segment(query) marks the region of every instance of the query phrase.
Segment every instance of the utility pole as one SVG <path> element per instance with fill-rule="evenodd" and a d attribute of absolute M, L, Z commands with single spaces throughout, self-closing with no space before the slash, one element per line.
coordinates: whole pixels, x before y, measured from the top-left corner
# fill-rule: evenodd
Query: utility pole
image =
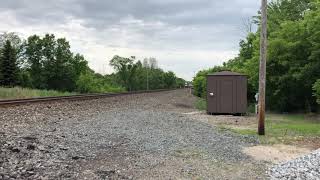
<path fill-rule="evenodd" d="M 149 67 L 147 67 L 147 92 L 149 89 Z"/>
<path fill-rule="evenodd" d="M 261 27 L 260 48 L 260 57 L 259 78 L 259 90 L 258 117 L 259 121 L 258 126 L 258 134 L 261 135 L 265 135 L 265 98 L 266 78 L 266 69 L 267 49 L 267 0 L 261 0 Z"/>

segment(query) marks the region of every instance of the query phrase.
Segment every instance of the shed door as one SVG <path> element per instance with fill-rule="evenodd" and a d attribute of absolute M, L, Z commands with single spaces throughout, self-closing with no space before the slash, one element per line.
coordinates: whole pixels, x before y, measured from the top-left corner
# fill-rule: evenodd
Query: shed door
<path fill-rule="evenodd" d="M 233 81 L 234 80 L 225 78 L 225 79 L 220 80 L 220 91 L 219 109 L 220 107 L 219 111 L 222 113 L 232 113 L 233 111 Z"/>
<path fill-rule="evenodd" d="M 218 80 L 214 76 L 210 76 L 208 77 L 207 90 L 207 103 L 208 103 L 207 107 L 208 112 L 213 113 L 217 112 L 218 110 L 218 91 L 217 86 Z"/>

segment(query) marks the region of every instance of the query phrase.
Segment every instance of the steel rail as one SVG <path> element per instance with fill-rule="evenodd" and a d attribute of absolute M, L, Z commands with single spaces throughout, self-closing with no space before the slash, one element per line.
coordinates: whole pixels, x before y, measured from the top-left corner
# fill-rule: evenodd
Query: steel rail
<path fill-rule="evenodd" d="M 118 93 L 103 93 L 85 94 L 81 94 L 66 96 L 58 96 L 44 97 L 26 98 L 20 99 L 16 99 L 0 100 L 0 106 L 14 105 L 18 105 L 32 103 L 51 102 L 65 100 L 78 100 L 95 99 L 108 97 L 112 97 L 121 96 L 138 94 L 151 93 L 161 92 L 166 91 L 171 91 L 176 89 L 160 89 L 158 90 L 141 91 L 137 91 Z"/>

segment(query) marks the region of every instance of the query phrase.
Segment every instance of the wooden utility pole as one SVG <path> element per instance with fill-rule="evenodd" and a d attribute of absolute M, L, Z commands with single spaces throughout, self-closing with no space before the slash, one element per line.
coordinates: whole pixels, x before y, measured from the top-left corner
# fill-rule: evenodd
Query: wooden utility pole
<path fill-rule="evenodd" d="M 149 91 L 149 67 L 147 67 L 147 91 Z"/>
<path fill-rule="evenodd" d="M 259 90 L 258 117 L 259 121 L 258 126 L 258 134 L 261 135 L 265 135 L 265 98 L 266 78 L 266 69 L 267 49 L 267 0 L 262 0 L 261 11 L 261 28 L 260 49 L 260 57 L 259 78 Z"/>

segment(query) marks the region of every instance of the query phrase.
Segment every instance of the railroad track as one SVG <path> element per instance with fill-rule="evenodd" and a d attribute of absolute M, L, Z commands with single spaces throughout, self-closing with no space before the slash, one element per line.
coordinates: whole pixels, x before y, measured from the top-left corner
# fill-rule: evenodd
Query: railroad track
<path fill-rule="evenodd" d="M 68 100 L 80 100 L 93 99 L 109 97 L 121 96 L 137 94 L 149 93 L 153 93 L 158 92 L 176 90 L 174 89 L 162 89 L 158 90 L 140 91 L 127 92 L 121 93 L 106 93 L 86 94 L 82 94 L 66 96 L 43 97 L 32 98 L 18 99 L 0 100 L 0 106 L 17 105 L 32 103 L 51 102 L 55 101 Z"/>

